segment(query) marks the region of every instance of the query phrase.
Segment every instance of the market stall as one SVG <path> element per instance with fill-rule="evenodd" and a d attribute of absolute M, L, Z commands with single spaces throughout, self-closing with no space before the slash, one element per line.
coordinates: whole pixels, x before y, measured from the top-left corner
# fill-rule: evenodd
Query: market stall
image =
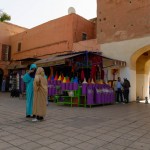
<path fill-rule="evenodd" d="M 24 74 L 25 74 L 27 67 L 28 66 L 22 65 L 16 65 L 12 68 L 8 67 L 9 71 L 9 91 L 12 91 L 10 92 L 15 91 L 12 93 L 17 93 L 14 95 L 10 95 L 13 97 L 19 97 L 20 93 L 24 93 L 25 91 L 25 83 L 23 82 L 23 78 L 22 80 Z"/>
<path fill-rule="evenodd" d="M 45 68 L 45 71 L 49 74 L 45 74 L 48 76 L 48 93 L 49 97 L 53 97 L 53 99 L 56 103 L 61 104 L 68 104 L 71 106 L 86 106 L 110 104 L 114 103 L 114 92 L 112 88 L 106 81 L 108 81 L 107 76 L 107 74 L 105 74 L 102 54 L 97 52 L 92 52 L 84 51 L 80 52 L 62 55 L 57 55 L 44 59 L 34 62 L 38 65 L 36 66 L 41 66 Z M 50 71 L 46 71 L 47 69 Z"/>
<path fill-rule="evenodd" d="M 11 96 L 14 97 L 19 97 L 21 93 L 23 95 L 24 95 L 26 90 L 26 87 L 24 82 L 23 81 L 23 77 L 26 72 L 29 68 L 30 64 L 31 64 L 36 60 L 41 60 L 38 58 L 24 58 L 26 59 L 22 59 L 16 60 L 10 63 L 10 64 L 7 69 L 8 69 L 9 83 L 9 91 L 11 92 Z"/>

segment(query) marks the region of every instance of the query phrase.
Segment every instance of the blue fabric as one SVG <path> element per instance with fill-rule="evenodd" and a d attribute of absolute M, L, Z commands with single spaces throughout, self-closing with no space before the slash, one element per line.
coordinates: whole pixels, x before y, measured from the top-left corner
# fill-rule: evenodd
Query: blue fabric
<path fill-rule="evenodd" d="M 121 88 L 120 89 L 122 88 L 121 82 L 117 82 L 117 88 Z"/>
<path fill-rule="evenodd" d="M 43 76 L 47 79 L 49 78 L 45 75 Z"/>
<path fill-rule="evenodd" d="M 54 76 L 52 76 L 51 80 L 54 80 Z"/>
<path fill-rule="evenodd" d="M 27 72 L 23 77 L 23 81 L 25 82 L 26 86 L 26 115 L 32 115 L 33 109 L 33 84 L 34 78 L 32 78 Z M 34 68 L 37 66 L 35 64 L 32 64 L 30 68 L 30 71 L 33 67 Z"/>
<path fill-rule="evenodd" d="M 75 83 L 78 83 L 78 78 L 76 76 L 73 82 Z"/>
<path fill-rule="evenodd" d="M 34 68 L 37 68 L 36 64 L 31 64 L 30 69 L 30 70 Z"/>
<path fill-rule="evenodd" d="M 1 88 L 2 92 L 5 92 L 6 82 L 4 79 L 2 82 L 2 90 Z"/>
<path fill-rule="evenodd" d="M 30 73 L 30 77 L 32 78 L 36 78 L 35 77 L 36 70 L 33 71 L 35 72 Z M 37 68 L 36 64 L 33 64 L 30 66 L 30 70 L 35 69 Z"/>

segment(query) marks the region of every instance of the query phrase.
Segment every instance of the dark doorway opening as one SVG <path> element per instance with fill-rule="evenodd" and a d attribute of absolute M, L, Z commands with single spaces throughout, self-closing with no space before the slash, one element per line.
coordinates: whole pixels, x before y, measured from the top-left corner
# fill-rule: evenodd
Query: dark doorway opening
<path fill-rule="evenodd" d="M 0 67 L 0 92 L 1 90 L 2 83 L 3 77 L 3 71 Z"/>

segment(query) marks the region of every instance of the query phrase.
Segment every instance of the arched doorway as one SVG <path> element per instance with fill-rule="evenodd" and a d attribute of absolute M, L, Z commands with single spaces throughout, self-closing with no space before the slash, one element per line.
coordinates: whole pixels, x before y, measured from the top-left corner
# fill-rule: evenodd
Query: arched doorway
<path fill-rule="evenodd" d="M 3 76 L 4 73 L 2 69 L 0 67 L 0 90 L 1 92 L 1 88 Z"/>
<path fill-rule="evenodd" d="M 149 81 L 150 77 L 150 45 L 146 46 L 138 50 L 132 55 L 131 60 L 131 64 L 132 70 L 133 68 L 136 72 L 136 97 L 139 96 L 141 100 L 142 99 L 146 99 L 144 98 L 147 97 L 149 98 L 149 93 L 150 79 Z"/>
<path fill-rule="evenodd" d="M 145 66 L 145 70 L 148 77 L 147 76 L 147 81 L 146 84 L 147 88 L 146 91 L 147 89 L 146 93 L 148 96 L 150 100 L 150 50 L 149 52 L 149 59 L 146 63 Z"/>

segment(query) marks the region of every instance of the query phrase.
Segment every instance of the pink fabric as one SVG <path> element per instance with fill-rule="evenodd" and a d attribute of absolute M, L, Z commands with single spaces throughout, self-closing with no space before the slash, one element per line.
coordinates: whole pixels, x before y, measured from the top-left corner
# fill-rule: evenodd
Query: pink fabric
<path fill-rule="evenodd" d="M 85 76 L 84 71 L 83 69 L 81 72 L 81 81 L 84 81 Z"/>
<path fill-rule="evenodd" d="M 95 82 L 96 74 L 96 69 L 97 71 L 96 66 L 92 66 L 91 73 L 91 80 L 92 78 Z"/>

